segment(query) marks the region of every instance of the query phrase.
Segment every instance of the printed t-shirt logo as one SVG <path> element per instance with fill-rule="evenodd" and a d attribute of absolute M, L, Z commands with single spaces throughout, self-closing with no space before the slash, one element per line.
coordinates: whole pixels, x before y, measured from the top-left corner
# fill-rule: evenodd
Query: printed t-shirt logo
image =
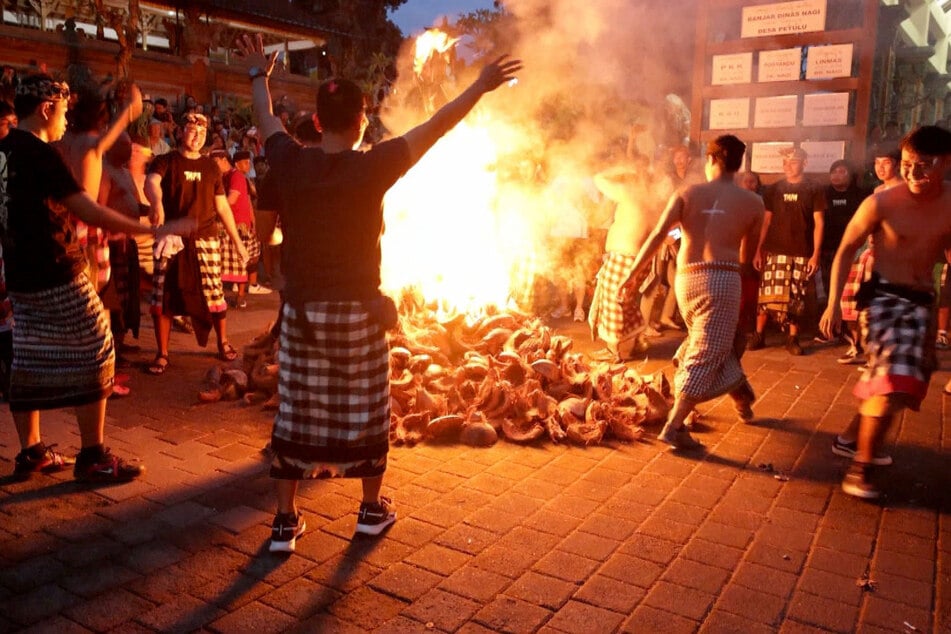
<path fill-rule="evenodd" d="M 201 182 L 201 172 L 193 171 L 187 171 L 187 169 L 184 173 L 186 182 Z"/>
<path fill-rule="evenodd" d="M 784 202 L 798 202 L 798 193 L 784 193 L 783 198 Z"/>

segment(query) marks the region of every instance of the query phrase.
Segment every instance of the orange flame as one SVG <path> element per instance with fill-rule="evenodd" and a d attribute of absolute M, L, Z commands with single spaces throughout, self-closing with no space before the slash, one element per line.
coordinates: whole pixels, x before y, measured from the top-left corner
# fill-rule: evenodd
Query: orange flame
<path fill-rule="evenodd" d="M 440 55 L 449 51 L 459 40 L 459 38 L 451 38 L 445 33 L 437 29 L 427 29 L 427 30 L 418 37 L 415 42 L 414 73 L 418 76 L 422 74 L 427 62 L 436 55 Z"/>

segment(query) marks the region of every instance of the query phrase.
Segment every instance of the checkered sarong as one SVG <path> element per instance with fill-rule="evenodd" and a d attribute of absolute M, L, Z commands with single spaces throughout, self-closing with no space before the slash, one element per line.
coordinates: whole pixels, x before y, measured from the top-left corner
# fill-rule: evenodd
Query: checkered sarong
<path fill-rule="evenodd" d="M 615 345 L 622 341 L 635 337 L 645 326 L 639 307 L 639 296 L 628 297 L 623 306 L 619 299 L 619 289 L 628 278 L 633 268 L 636 257 L 609 251 L 597 275 L 597 283 L 589 314 L 589 324 L 594 338 L 599 338 L 610 344 Z"/>
<path fill-rule="evenodd" d="M 219 242 L 217 238 L 193 239 L 196 249 L 201 279 L 202 294 L 206 302 L 209 312 L 214 313 L 224 312 L 228 309 L 224 295 L 221 277 L 221 259 L 219 247 Z M 153 288 L 150 305 L 150 314 L 157 315 L 162 313 L 165 292 L 166 274 L 172 258 L 164 256 L 153 260 Z M 172 257 L 181 257 L 180 252 Z"/>
<path fill-rule="evenodd" d="M 804 312 L 806 295 L 809 284 L 806 268 L 808 261 L 806 257 L 772 254 L 768 254 L 762 273 L 758 301 L 760 308 L 776 315 L 779 321 L 784 322 L 790 317 L 798 317 Z"/>
<path fill-rule="evenodd" d="M 253 228 L 249 228 L 242 224 L 237 227 L 239 235 L 248 254 L 248 261 L 244 266 L 238 250 L 223 227 L 219 222 L 219 240 L 221 251 L 221 278 L 223 282 L 233 282 L 242 283 L 248 281 L 248 274 L 256 266 L 261 254 L 261 245 Z"/>
<path fill-rule="evenodd" d="M 932 318 L 934 295 L 927 292 L 915 292 L 879 279 L 872 298 L 860 302 L 859 323 L 865 345 L 868 365 L 852 392 L 862 401 L 873 396 L 899 393 L 911 398 L 905 403 L 916 411 L 927 392 L 931 374 L 937 365 L 934 349 L 935 333 Z"/>
<path fill-rule="evenodd" d="M 105 311 L 94 287 L 84 273 L 72 281 L 54 288 L 30 293 L 10 293 L 15 321 L 13 332 L 13 355 L 9 401 L 11 411 L 42 410 L 91 404 L 108 397 L 112 392 L 115 358 L 113 341 Z"/>
<path fill-rule="evenodd" d="M 843 321 L 857 322 L 859 313 L 856 298 L 860 285 L 870 277 L 874 266 L 874 255 L 870 239 L 861 251 L 855 258 L 851 266 L 845 283 L 843 287 L 840 304 Z"/>
<path fill-rule="evenodd" d="M 280 338 L 278 386 L 280 405 L 274 424 L 271 443 L 275 456 L 271 469 L 272 478 L 297 479 L 334 476 L 355 477 L 371 477 L 385 472 L 390 420 L 389 391 L 389 356 L 384 329 L 373 321 L 361 302 L 353 301 L 328 302 L 318 301 L 298 305 L 284 304 Z"/>
<path fill-rule="evenodd" d="M 679 267 L 676 279 L 677 299 L 688 330 L 688 337 L 683 341 L 676 354 L 677 370 L 674 378 L 675 394 L 681 394 L 692 401 L 701 402 L 721 395 L 733 389 L 745 378 L 739 361 L 734 350 L 734 343 L 742 294 L 742 286 L 739 264 L 726 262 L 698 262 Z"/>

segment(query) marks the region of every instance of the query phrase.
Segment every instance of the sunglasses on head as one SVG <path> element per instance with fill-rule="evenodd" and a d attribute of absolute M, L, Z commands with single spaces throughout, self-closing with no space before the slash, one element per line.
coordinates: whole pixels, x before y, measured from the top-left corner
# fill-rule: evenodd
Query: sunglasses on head
<path fill-rule="evenodd" d="M 71 93 L 68 84 L 58 82 L 50 84 L 49 91 L 49 98 L 53 100 L 62 100 L 69 99 Z"/>
<path fill-rule="evenodd" d="M 204 115 L 196 114 L 190 114 L 185 117 L 185 122 L 186 126 L 190 126 L 189 125 L 201 128 L 207 128 L 207 119 Z"/>

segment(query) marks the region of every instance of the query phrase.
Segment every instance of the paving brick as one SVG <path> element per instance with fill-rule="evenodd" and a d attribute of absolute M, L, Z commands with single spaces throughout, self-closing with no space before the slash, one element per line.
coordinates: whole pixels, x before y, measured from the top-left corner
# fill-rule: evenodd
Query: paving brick
<path fill-rule="evenodd" d="M 290 634 L 310 634 L 316 632 L 332 632 L 335 634 L 366 634 L 367 629 L 347 622 L 329 613 L 319 613 L 302 622 L 298 623 L 287 632 Z"/>
<path fill-rule="evenodd" d="M 412 517 L 420 521 L 435 525 L 444 528 L 449 528 L 463 521 L 472 510 L 456 505 L 451 505 L 437 499 L 437 500 L 423 506 L 412 513 Z"/>
<path fill-rule="evenodd" d="M 247 506 L 237 506 L 221 513 L 209 517 L 209 521 L 220 526 L 233 533 L 239 533 L 253 526 L 271 521 L 273 516 L 269 513 L 264 512 Z"/>
<path fill-rule="evenodd" d="M 629 614 L 642 600 L 646 593 L 645 589 L 605 576 L 596 574 L 591 576 L 575 594 L 573 599 L 622 614 Z"/>
<path fill-rule="evenodd" d="M 600 574 L 631 584 L 646 588 L 650 587 L 663 573 L 664 567 L 654 562 L 624 554 L 618 553 L 611 557 L 599 570 Z"/>
<path fill-rule="evenodd" d="M 487 530 L 464 524 L 460 524 L 450 528 L 436 538 L 435 543 L 466 553 L 474 555 L 480 552 L 497 541 L 499 537 L 496 533 Z"/>
<path fill-rule="evenodd" d="M 862 612 L 862 622 L 883 627 L 892 631 L 899 631 L 906 632 L 911 630 L 904 625 L 905 621 L 921 631 L 929 631 L 933 622 L 933 615 L 930 609 L 923 609 L 919 607 L 915 607 L 881 597 L 874 594 L 867 597 Z"/>
<path fill-rule="evenodd" d="M 88 540 L 64 544 L 56 554 L 57 558 L 64 562 L 67 566 L 76 567 L 88 566 L 101 561 L 113 558 L 119 555 L 123 549 L 123 545 L 118 542 L 107 537 L 99 536 Z"/>
<path fill-rule="evenodd" d="M 754 535 L 754 531 L 749 529 L 741 528 L 708 520 L 702 524 L 695 534 L 695 537 L 705 541 L 714 543 L 739 549 L 744 549 L 748 546 Z"/>
<path fill-rule="evenodd" d="M 663 632 L 667 634 L 691 634 L 697 630 L 698 626 L 697 622 L 670 612 L 641 604 L 622 625 L 621 631 L 625 634 L 640 634 L 648 632 Z"/>
<path fill-rule="evenodd" d="M 699 631 L 703 634 L 734 634 L 738 633 L 749 634 L 771 634 L 777 632 L 774 627 L 748 620 L 740 616 L 726 612 L 715 607 L 705 619 Z"/>
<path fill-rule="evenodd" d="M 135 572 L 142 574 L 177 563 L 186 557 L 187 553 L 167 542 L 155 540 L 128 548 L 122 555 L 120 560 L 122 564 Z"/>
<path fill-rule="evenodd" d="M 909 534 L 927 539 L 934 539 L 937 531 L 937 514 L 931 509 L 889 508 L 882 512 L 882 531 L 895 531 Z"/>
<path fill-rule="evenodd" d="M 798 574 L 806 557 L 805 553 L 799 552 L 791 549 L 778 547 L 760 542 L 752 544 L 745 556 L 745 560 L 779 570 Z"/>
<path fill-rule="evenodd" d="M 361 586 L 381 572 L 380 567 L 361 560 L 352 558 L 344 555 L 339 555 L 328 560 L 305 574 L 307 578 L 343 593 L 349 592 Z"/>
<path fill-rule="evenodd" d="M 67 571 L 64 563 L 52 555 L 42 555 L 34 558 L 29 558 L 14 565 L 0 569 L 0 585 L 16 592 L 24 592 L 60 578 Z M 11 547 L 15 544 L 4 544 L 4 548 Z"/>
<path fill-rule="evenodd" d="M 423 624 L 433 623 L 433 629 L 444 631 L 454 631 L 471 619 L 480 607 L 480 603 L 440 589 L 433 589 L 416 600 L 403 610 L 402 614 L 410 617 Z"/>
<path fill-rule="evenodd" d="M 556 549 L 538 561 L 533 568 L 538 572 L 552 576 L 574 583 L 579 584 L 591 574 L 600 565 L 598 561 Z"/>
<path fill-rule="evenodd" d="M 576 601 L 570 601 L 564 608 L 555 614 L 548 623 L 548 627 L 555 631 L 568 632 L 588 632 L 595 634 L 602 632 L 615 632 L 624 620 L 624 615 L 601 608 Z"/>
<path fill-rule="evenodd" d="M 317 612 L 325 609 L 340 598 L 341 594 L 337 591 L 321 585 L 305 577 L 298 577 L 261 596 L 260 601 L 265 604 L 290 615 L 297 619 L 306 619 Z"/>
<path fill-rule="evenodd" d="M 934 584 L 913 580 L 889 574 L 878 576 L 873 574 L 872 577 L 875 581 L 875 596 L 881 599 L 902 603 L 908 606 L 931 611 L 933 605 L 934 593 Z"/>
<path fill-rule="evenodd" d="M 694 539 L 683 548 L 682 557 L 728 570 L 733 570 L 743 556 L 743 550 L 698 539 Z"/>
<path fill-rule="evenodd" d="M 152 603 L 121 589 L 116 590 L 101 594 L 87 601 L 64 610 L 65 615 L 82 625 L 94 631 L 103 631 L 111 629 L 130 620 L 153 607 Z"/>
<path fill-rule="evenodd" d="M 411 565 L 398 563 L 386 569 L 370 582 L 370 587 L 402 600 L 411 602 L 424 594 L 443 580 L 442 576 Z"/>
<path fill-rule="evenodd" d="M 471 555 L 436 544 L 428 544 L 412 553 L 406 558 L 406 562 L 445 576 L 452 574 L 472 559 Z"/>
<path fill-rule="evenodd" d="M 786 599 L 776 594 L 766 593 L 739 585 L 731 585 L 725 588 L 716 605 L 717 609 L 732 614 L 740 616 L 755 623 L 775 627 L 780 623 L 786 606 Z"/>
<path fill-rule="evenodd" d="M 474 620 L 496 632 L 509 632 L 516 633 L 534 631 L 550 617 L 551 613 L 547 610 L 536 605 L 507 596 L 499 596 L 485 606 L 474 616 Z"/>
<path fill-rule="evenodd" d="M 513 579 L 519 577 L 534 566 L 538 559 L 535 555 L 524 550 L 516 550 L 496 544 L 487 548 L 472 559 L 472 565 L 485 570 L 498 573 Z"/>
<path fill-rule="evenodd" d="M 505 589 L 505 594 L 554 610 L 560 609 L 577 590 L 577 585 L 557 578 L 535 572 L 530 570 Z"/>
<path fill-rule="evenodd" d="M 634 520 L 619 516 L 615 516 L 602 513 L 593 513 L 580 524 L 579 530 L 616 541 L 622 541 L 628 539 L 636 530 L 640 520 Z"/>
<path fill-rule="evenodd" d="M 835 551 L 849 553 L 857 555 L 861 557 L 868 557 L 872 550 L 874 538 L 871 536 L 853 533 L 833 528 L 823 527 L 819 532 L 815 542 L 816 545 Z"/>
<path fill-rule="evenodd" d="M 855 578 L 841 575 L 806 566 L 800 578 L 798 589 L 817 596 L 840 602 L 844 604 L 858 606 L 862 598 L 862 591 Z"/>
<path fill-rule="evenodd" d="M 91 630 L 63 616 L 55 616 L 32 624 L 30 627 L 15 630 L 20 634 L 40 634 L 44 633 L 61 634 L 88 634 Z M 127 631 L 134 632 L 135 627 L 128 627 L 130 624 L 123 624 Z M 3 631 L 14 631 L 12 623 Z M 6 620 L 0 620 L 3 625 L 7 626 Z"/>
<path fill-rule="evenodd" d="M 855 627 L 858 615 L 858 608 L 796 590 L 791 600 L 787 613 L 788 617 L 806 624 L 822 627 L 835 632 L 851 632 Z"/>
<path fill-rule="evenodd" d="M 504 512 L 497 509 L 486 507 L 471 514 L 466 518 L 465 523 L 471 526 L 489 531 L 496 534 L 503 534 L 508 532 L 520 524 L 523 519 L 522 515 Z"/>
<path fill-rule="evenodd" d="M 559 550 L 578 555 L 597 561 L 604 561 L 617 549 L 619 545 L 618 541 L 601 537 L 584 532 L 578 531 L 566 537 L 558 546 Z"/>
<path fill-rule="evenodd" d="M 213 632 L 253 631 L 259 633 L 283 632 L 295 624 L 296 620 L 292 617 L 260 602 L 251 602 L 210 623 L 208 627 Z"/>
<path fill-rule="evenodd" d="M 662 518 L 651 517 L 643 522 L 637 529 L 638 533 L 649 535 L 682 544 L 687 542 L 696 530 L 696 525 L 684 523 Z"/>
<path fill-rule="evenodd" d="M 743 561 L 739 565 L 730 583 L 786 598 L 790 595 L 797 582 L 798 578 L 795 574 L 780 571 L 773 568 L 750 562 Z"/>
<path fill-rule="evenodd" d="M 686 483 L 672 492 L 668 499 L 674 502 L 703 509 L 713 509 L 721 499 L 723 495 L 723 491 L 718 488 L 699 488 L 699 481 L 696 488 L 687 487 Z M 696 476 L 705 480 L 716 482 L 724 482 L 716 479 L 703 476 Z"/>
<path fill-rule="evenodd" d="M 809 551 L 814 540 L 814 532 L 801 530 L 785 526 L 779 526 L 771 524 L 772 514 L 769 515 L 770 522 L 762 527 L 754 539 L 754 545 L 763 544 L 775 547 L 805 552 Z"/>
<path fill-rule="evenodd" d="M 667 569 L 663 575 L 662 580 L 703 591 L 707 593 L 715 595 L 720 593 L 730 575 L 730 571 L 704 564 L 684 558 L 677 558 Z"/>
<path fill-rule="evenodd" d="M 696 621 L 702 620 L 712 605 L 715 596 L 711 594 L 676 584 L 660 581 L 649 590 L 643 604 L 671 612 Z"/>
<path fill-rule="evenodd" d="M 478 569 L 472 566 L 467 566 L 455 572 L 441 583 L 438 588 L 481 602 L 489 601 L 502 591 L 506 586 L 510 584 L 511 580 L 502 575 Z"/>
<path fill-rule="evenodd" d="M 934 575 L 934 561 L 932 557 L 927 559 L 911 556 L 906 554 L 890 552 L 879 550 L 873 560 L 872 565 L 873 574 L 880 576 L 888 574 L 924 582 L 932 582 Z"/>
<path fill-rule="evenodd" d="M 522 526 L 559 536 L 566 536 L 577 528 L 583 520 L 579 518 L 558 513 L 543 508 L 521 522 Z"/>
<path fill-rule="evenodd" d="M 815 547 L 809 555 L 808 563 L 811 567 L 851 577 L 858 578 L 862 577 L 868 568 L 870 562 L 868 558 L 849 553 L 839 552 L 826 548 Z"/>
<path fill-rule="evenodd" d="M 79 602 L 80 598 L 55 584 L 46 584 L 35 588 L 24 594 L 19 595 L 0 603 L 0 612 L 16 623 L 26 625 L 40 621 L 58 614 Z"/>
<path fill-rule="evenodd" d="M 93 566 L 80 568 L 66 575 L 59 580 L 60 585 L 73 593 L 88 599 L 102 592 L 123 586 L 138 577 L 138 574 L 126 567 L 110 562 L 104 562 Z"/>

